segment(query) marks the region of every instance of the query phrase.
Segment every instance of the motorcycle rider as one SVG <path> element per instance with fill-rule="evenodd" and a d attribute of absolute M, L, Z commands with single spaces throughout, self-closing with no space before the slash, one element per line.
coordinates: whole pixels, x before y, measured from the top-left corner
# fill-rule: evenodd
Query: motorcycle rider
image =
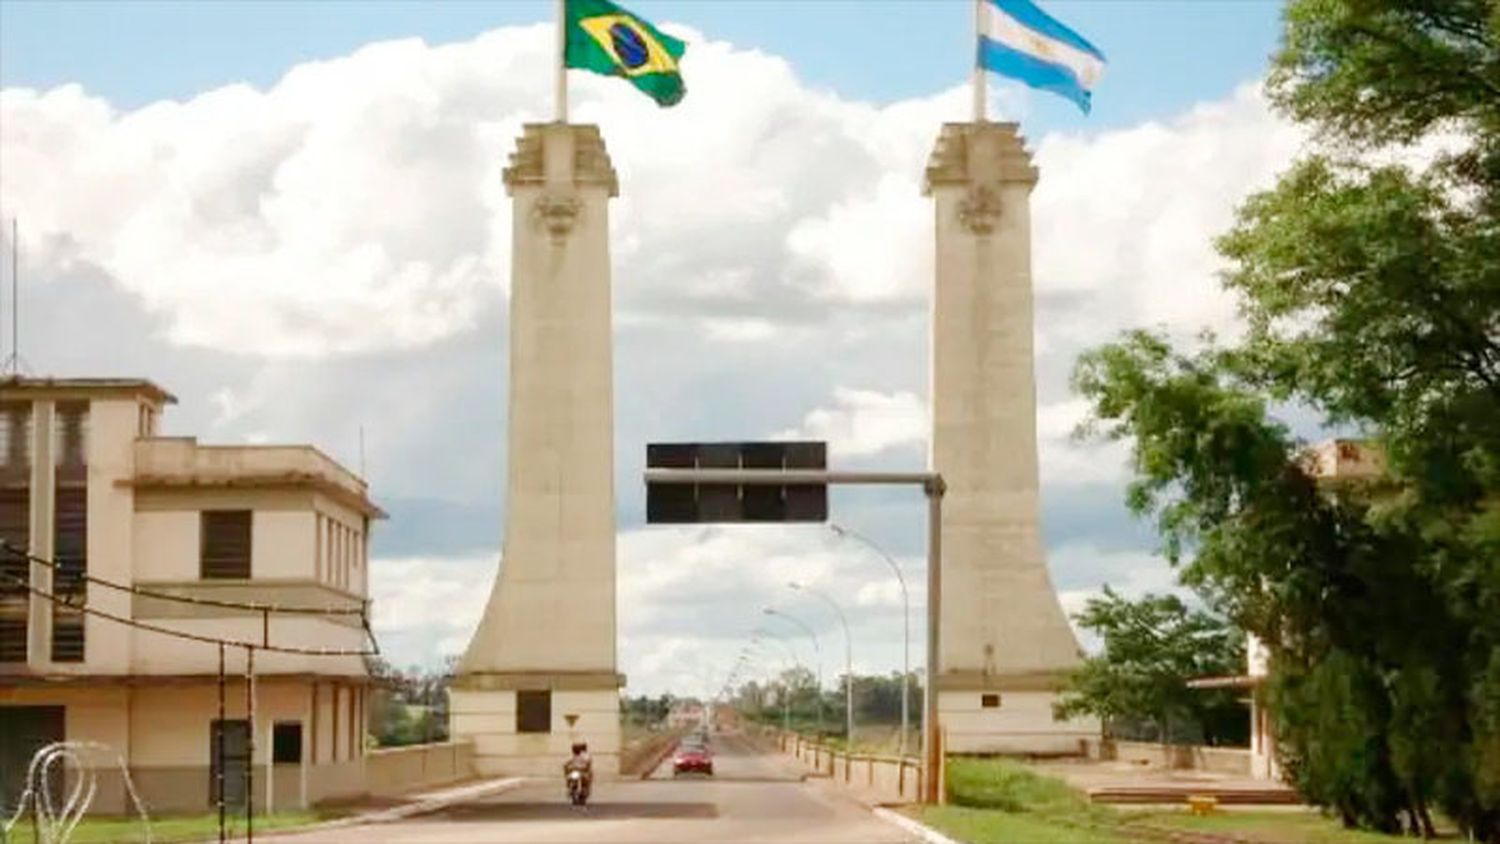
<path fill-rule="evenodd" d="M 583 792 L 585 797 L 591 792 L 592 774 L 592 760 L 587 748 L 587 744 L 583 742 L 576 742 L 571 745 L 572 757 L 563 765 L 565 777 L 576 770 L 582 773 Z"/>

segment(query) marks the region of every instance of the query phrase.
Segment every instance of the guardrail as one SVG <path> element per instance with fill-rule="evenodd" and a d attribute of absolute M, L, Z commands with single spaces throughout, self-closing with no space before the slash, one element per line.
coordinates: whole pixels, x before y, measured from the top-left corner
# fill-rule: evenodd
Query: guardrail
<path fill-rule="evenodd" d="M 826 776 L 880 803 L 905 803 L 919 801 L 922 793 L 922 767 L 920 758 L 852 752 L 838 749 L 797 733 L 778 730 L 764 730 L 761 734 L 775 745 L 778 751 L 796 758 L 818 775 Z"/>
<path fill-rule="evenodd" d="M 634 745 L 623 750 L 620 756 L 620 772 L 623 777 L 638 776 L 642 778 L 648 777 L 674 749 L 680 740 L 689 730 L 685 727 L 679 727 L 646 738 Z"/>

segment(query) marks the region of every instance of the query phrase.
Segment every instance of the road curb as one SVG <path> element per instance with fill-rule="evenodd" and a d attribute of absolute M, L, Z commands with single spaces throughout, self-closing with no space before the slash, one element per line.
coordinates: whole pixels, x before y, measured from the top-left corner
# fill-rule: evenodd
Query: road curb
<path fill-rule="evenodd" d="M 354 815 L 304 826 L 257 830 L 255 834 L 256 839 L 320 832 L 358 826 L 388 823 L 419 815 L 435 812 L 454 804 L 505 792 L 521 786 L 526 778 L 514 777 L 450 789 L 430 798 L 386 809 Z M 229 839 L 238 842 L 244 840 L 243 836 Z"/>
<path fill-rule="evenodd" d="M 872 811 L 878 817 L 916 836 L 926 844 L 963 844 L 943 834 L 932 828 L 901 813 L 880 807 L 875 807 Z"/>

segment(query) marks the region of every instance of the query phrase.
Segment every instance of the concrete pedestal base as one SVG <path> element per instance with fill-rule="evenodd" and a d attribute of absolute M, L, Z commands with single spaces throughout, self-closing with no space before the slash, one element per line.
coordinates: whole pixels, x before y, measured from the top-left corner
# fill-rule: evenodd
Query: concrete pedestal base
<path fill-rule="evenodd" d="M 1084 754 L 1086 740 L 1098 740 L 1101 728 L 1097 719 L 1083 718 L 1061 721 L 1053 719 L 1052 706 L 1059 695 L 1050 691 L 974 691 L 940 691 L 938 702 L 940 718 L 946 737 L 946 749 L 951 753 L 1055 756 Z M 986 696 L 995 696 L 988 702 L 998 705 L 986 706 Z"/>
<path fill-rule="evenodd" d="M 620 731 L 618 692 L 613 690 L 587 691 L 553 691 L 551 703 L 551 732 L 517 733 L 515 690 L 455 690 L 450 691 L 450 731 L 453 736 L 471 739 L 475 742 L 474 763 L 476 773 L 487 776 L 495 775 L 561 777 L 563 764 L 571 755 L 570 746 L 575 741 L 586 741 L 593 757 L 595 774 L 598 779 L 612 779 L 619 775 Z M 577 716 L 572 725 L 567 722 L 570 715 Z"/>

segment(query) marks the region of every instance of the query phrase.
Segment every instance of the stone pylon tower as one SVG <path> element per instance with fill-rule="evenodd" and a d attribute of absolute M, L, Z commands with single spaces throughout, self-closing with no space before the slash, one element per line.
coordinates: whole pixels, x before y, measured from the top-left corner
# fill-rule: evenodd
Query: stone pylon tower
<path fill-rule="evenodd" d="M 1050 710 L 1061 673 L 1079 664 L 1081 654 L 1048 575 L 1040 529 L 1033 342 L 1033 301 L 1029 197 L 1038 177 L 1013 123 L 945 124 L 927 168 L 924 191 L 936 201 L 936 270 L 931 329 L 932 466 L 943 475 L 947 487 L 942 525 L 943 573 L 938 707 L 950 750 L 960 752 L 1041 753 L 1078 752 L 1080 738 L 1099 735 L 1096 721 L 1055 722 Z"/>
<path fill-rule="evenodd" d="M 616 662 L 615 513 L 613 482 L 613 376 L 608 201 L 618 193 L 616 177 L 597 126 L 556 123 L 526 126 L 503 177 L 513 201 L 507 511 L 503 558 L 486 610 L 460 664 L 450 697 L 452 733 L 475 740 L 478 772 L 556 776 L 574 738 L 588 742 L 599 774 L 617 773 L 619 745 L 618 690 L 623 684 Z"/>

